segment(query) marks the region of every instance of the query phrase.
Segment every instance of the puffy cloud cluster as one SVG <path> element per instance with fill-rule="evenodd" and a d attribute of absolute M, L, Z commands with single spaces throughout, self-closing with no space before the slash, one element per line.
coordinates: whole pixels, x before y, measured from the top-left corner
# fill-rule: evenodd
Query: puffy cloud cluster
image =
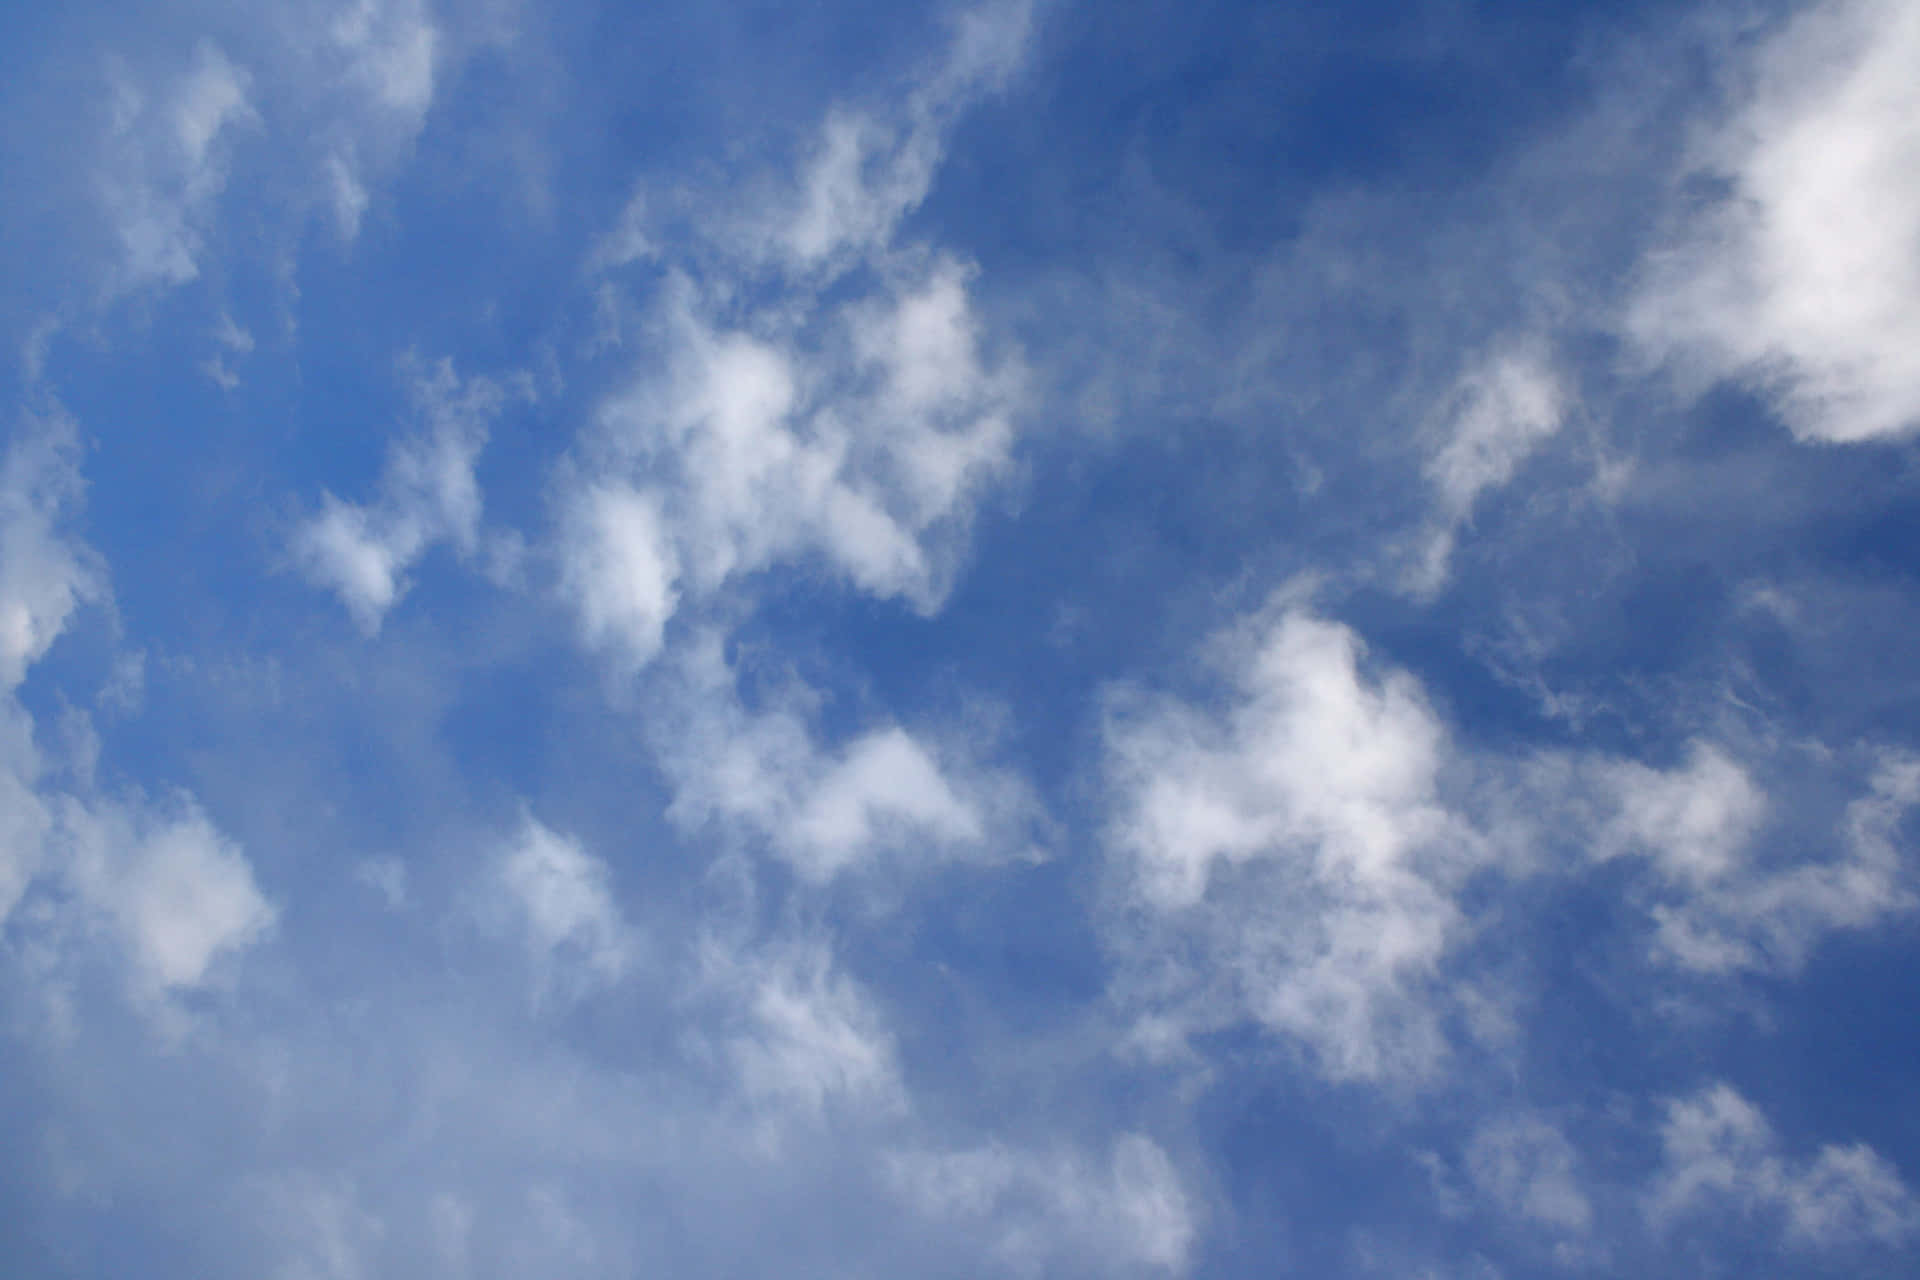
<path fill-rule="evenodd" d="M 692 210 L 688 245 L 650 228 L 648 193 L 640 192 L 593 259 L 604 270 L 643 261 L 666 273 L 649 325 L 659 356 L 641 361 L 626 386 L 603 403 L 561 497 L 560 577 L 588 642 L 637 669 L 661 652 L 668 620 L 765 570 L 819 568 L 858 590 L 931 612 L 946 595 L 975 500 L 985 484 L 1009 469 L 1020 386 L 1016 365 L 990 352 L 969 297 L 969 268 L 950 256 L 895 241 L 899 222 L 926 197 L 953 115 L 1004 77 L 1023 44 L 1027 11 L 1018 5 L 986 8 L 963 18 L 948 57 L 899 108 L 834 114 L 792 181 L 767 184 L 746 214 L 721 201 Z"/>
<path fill-rule="evenodd" d="M 1730 112 L 1701 144 L 1693 182 L 1709 193 L 1693 201 L 1675 238 L 1648 261 L 1644 284 L 1628 310 L 1628 331 L 1655 357 L 1672 360 L 1695 383 L 1735 377 L 1769 392 L 1794 434 L 1808 441 L 1855 442 L 1920 431 L 1920 126 L 1920 88 L 1910 70 L 1920 55 L 1920 14 L 1902 0 L 1830 0 L 1802 11 L 1771 37 Z"/>
<path fill-rule="evenodd" d="M 1917 905 L 1898 853 L 1898 830 L 1920 795 L 1914 763 L 1901 755 L 1878 756 L 1867 791 L 1838 816 L 1830 853 L 1809 855 L 1770 826 L 1768 799 L 1747 768 L 1705 742 L 1670 770 L 1599 754 L 1474 752 L 1455 740 L 1409 673 L 1369 664 L 1359 635 L 1286 597 L 1214 643 L 1213 660 L 1228 678 L 1224 697 L 1191 702 L 1120 687 L 1111 696 L 1105 741 L 1112 820 L 1107 833 L 1124 904 L 1108 928 L 1143 1049 L 1178 1050 L 1192 1033 L 1249 1020 L 1306 1045 L 1331 1079 L 1418 1078 L 1435 1068 L 1448 1048 L 1447 1024 L 1474 1021 L 1471 977 L 1452 965 L 1472 935 L 1464 896 L 1471 888 L 1484 901 L 1543 876 L 1575 884 L 1602 863 L 1637 857 L 1647 872 L 1632 892 L 1649 913 L 1651 958 L 1705 978 L 1795 971 L 1829 933 L 1865 928 Z"/>
<path fill-rule="evenodd" d="M 1349 627 L 1285 606 L 1274 616 L 1257 620 L 1226 645 L 1231 698 L 1220 713 L 1174 701 L 1121 694 L 1106 735 L 1117 814 L 1108 838 L 1123 858 L 1134 896 L 1153 922 L 1190 934 L 1198 955 L 1174 981 L 1198 986 L 1201 1019 L 1249 1017 L 1304 1041 L 1336 1079 L 1423 1071 L 1439 1053 L 1438 1030 L 1423 990 L 1459 927 L 1453 891 L 1480 854 L 1473 832 L 1448 811 L 1439 790 L 1447 736 L 1414 679 L 1402 671 L 1368 672 L 1361 643 Z M 1178 1011 L 1172 1025 L 1150 1022 L 1154 1034 L 1183 1033 Z"/>

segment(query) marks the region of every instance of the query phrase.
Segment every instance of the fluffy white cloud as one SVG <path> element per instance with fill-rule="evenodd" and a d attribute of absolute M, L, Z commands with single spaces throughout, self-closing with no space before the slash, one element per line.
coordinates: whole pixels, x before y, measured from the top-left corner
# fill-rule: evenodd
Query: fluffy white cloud
<path fill-rule="evenodd" d="M 1457 877 L 1478 855 L 1473 834 L 1442 806 L 1437 783 L 1446 736 L 1415 681 L 1403 671 L 1366 672 L 1360 641 L 1350 629 L 1290 606 L 1250 627 L 1227 646 L 1233 693 L 1222 709 L 1121 694 L 1107 729 L 1107 749 L 1116 815 L 1108 836 L 1148 917 L 1188 941 L 1167 948 L 1196 952 L 1178 986 L 1198 985 L 1200 1018 L 1251 1017 L 1309 1044 L 1330 1076 L 1363 1078 L 1425 1067 L 1438 1051 L 1437 1031 L 1419 993 L 1449 945 L 1459 914 L 1450 894 Z"/>
<path fill-rule="evenodd" d="M 934 745 L 895 725 L 870 729 L 838 747 L 821 742 L 810 725 L 804 691 L 793 690 L 755 711 L 743 706 L 717 639 L 709 634 L 690 648 L 674 674 L 679 682 L 658 721 L 658 755 L 676 793 L 668 816 L 688 831 L 716 823 L 765 844 L 807 880 L 818 884 L 886 859 L 920 862 L 936 858 L 995 860 L 1030 855 L 1024 836 L 1033 805 L 1028 789 L 1010 774 L 975 763 L 968 753 L 950 744 Z"/>
<path fill-rule="evenodd" d="M 593 983 L 619 979 L 632 959 L 633 935 L 613 896 L 608 868 L 573 838 L 552 831 L 529 815 L 496 868 L 498 883 L 524 931 L 545 988 L 567 974 Z"/>
<path fill-rule="evenodd" d="M 291 537 L 290 554 L 295 565 L 316 585 L 336 592 L 364 633 L 376 634 L 387 612 L 408 591 L 407 573 L 434 544 L 448 542 L 463 556 L 472 555 L 478 544 L 482 502 L 473 468 L 487 437 L 487 425 L 504 401 L 499 387 L 484 378 L 461 381 L 446 360 L 411 375 L 409 389 L 421 422 L 419 430 L 391 447 L 381 479 L 379 497 L 369 505 L 354 505 L 326 493 L 320 511 L 300 524 Z"/>
<path fill-rule="evenodd" d="M 859 590 L 931 613 L 946 596 L 976 496 L 1009 468 L 1022 378 L 1014 361 L 989 352 L 969 294 L 970 269 L 948 257 L 894 242 L 900 218 L 926 196 L 954 115 L 1005 78 L 1024 46 L 1028 6 L 1018 3 L 983 8 L 958 18 L 947 57 L 889 109 L 833 112 L 794 178 L 676 201 L 639 191 L 590 257 L 599 272 L 651 258 L 667 266 L 667 283 L 649 326 L 655 341 L 626 387 L 603 404 L 559 499 L 564 514 L 556 557 L 588 641 L 639 666 L 661 649 L 664 622 L 765 570 L 818 565 Z M 688 244 L 654 224 L 676 211 Z"/>
<path fill-rule="evenodd" d="M 1667 1230 L 1689 1217 L 1713 1211 L 1771 1215 L 1784 1226 L 1787 1241 L 1800 1248 L 1834 1250 L 1903 1242 L 1920 1229 L 1920 1205 L 1892 1165 L 1865 1144 L 1825 1144 L 1811 1158 L 1788 1155 L 1763 1115 L 1735 1090 L 1721 1082 L 1668 1103 L 1661 1136 L 1665 1159 L 1645 1202 L 1653 1224 Z"/>
<path fill-rule="evenodd" d="M 677 607 L 679 570 L 676 548 L 667 540 L 657 499 L 622 483 L 590 483 L 573 494 L 563 518 L 566 530 L 562 539 L 561 590 L 577 609 L 584 638 L 594 648 L 615 653 L 630 670 L 648 664 L 663 647 L 665 626 Z"/>
<path fill-rule="evenodd" d="M 975 493 L 1008 466 L 1015 379 L 982 359 L 961 268 L 942 259 L 876 297 L 841 307 L 824 318 L 829 350 L 813 350 L 796 334 L 769 336 L 712 323 L 691 286 L 680 282 L 665 318 L 669 353 L 664 368 L 644 373 L 603 407 L 587 465 L 566 489 L 559 550 L 564 591 L 577 608 L 587 640 L 640 664 L 660 650 L 662 627 L 678 608 L 708 599 L 751 574 L 783 564 L 818 562 L 859 589 L 930 611 L 944 598 Z"/>
<path fill-rule="evenodd" d="M 1704 146 L 1695 178 L 1711 179 L 1721 191 L 1690 212 L 1677 239 L 1650 258 L 1643 287 L 1629 308 L 1629 332 L 1655 357 L 1675 360 L 1696 381 L 1738 377 L 1772 392 L 1788 425 L 1802 439 L 1849 443 L 1920 430 L 1920 83 L 1911 70 L 1920 57 L 1920 12 L 1903 0 L 1826 0 L 1785 25 L 1762 49 L 1750 86 Z"/>
<path fill-rule="evenodd" d="M 1053 1274 L 1061 1265 L 1091 1266 L 1103 1272 L 1146 1270 L 1183 1273 L 1199 1228 L 1195 1209 L 1169 1158 L 1149 1137 L 1125 1133 L 1113 1145 L 1109 1159 L 1101 1163 L 1074 1152 L 1021 1150 L 997 1144 L 970 1150 L 900 1154 L 890 1161 L 890 1176 L 899 1194 L 929 1217 L 958 1223 L 984 1236 L 997 1259 L 1017 1275 Z"/>

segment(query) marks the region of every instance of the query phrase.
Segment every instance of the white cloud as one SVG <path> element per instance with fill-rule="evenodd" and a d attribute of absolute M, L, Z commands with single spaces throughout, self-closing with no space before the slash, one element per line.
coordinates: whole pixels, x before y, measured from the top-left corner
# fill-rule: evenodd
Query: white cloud
<path fill-rule="evenodd" d="M 1687 883 L 1705 884 L 1733 870 L 1765 814 L 1765 799 L 1742 768 L 1709 744 L 1694 744 L 1689 761 L 1679 769 L 1663 772 L 1630 761 L 1605 765 L 1606 777 L 1619 802 L 1619 813 L 1598 850 L 1604 855 L 1631 848 L 1650 853 L 1670 877 Z"/>
<path fill-rule="evenodd" d="M 1628 316 L 1628 331 L 1653 356 L 1674 361 L 1695 380 L 1739 378 L 1768 389 L 1793 433 L 1805 440 L 1853 442 L 1920 430 L 1920 83 L 1911 70 L 1920 59 L 1920 12 L 1904 0 L 1826 0 L 1789 22 L 1762 48 L 1752 82 L 1703 148 L 1698 175 L 1722 184 L 1725 192 L 1691 213 L 1677 239 L 1653 256 Z"/>
<path fill-rule="evenodd" d="M 1003 859 L 1031 854 L 1022 837 L 1032 806 L 1031 796 L 1014 776 L 978 764 L 954 745 L 934 745 L 894 725 L 870 729 L 838 747 L 821 742 L 810 726 L 804 691 L 793 691 L 752 712 L 743 706 L 716 638 L 708 635 L 691 646 L 675 673 L 679 684 L 658 722 L 657 752 L 676 793 L 668 815 L 686 830 L 717 823 L 762 841 L 806 879 L 817 884 L 887 859 L 920 862 L 936 858 Z"/>
<path fill-rule="evenodd" d="M 1647 1215 L 1657 1227 L 1670 1230 L 1681 1220 L 1716 1210 L 1773 1216 L 1783 1227 L 1787 1242 L 1804 1249 L 1843 1250 L 1875 1243 L 1891 1246 L 1911 1238 L 1920 1227 L 1920 1205 L 1892 1165 L 1865 1144 L 1825 1144 L 1812 1157 L 1796 1158 L 1781 1151 L 1781 1143 L 1762 1114 L 1733 1089 L 1722 1082 L 1668 1103 L 1661 1136 L 1665 1160 L 1646 1198 Z"/>
<path fill-rule="evenodd" d="M 1306 1042 L 1331 1077 L 1364 1078 L 1425 1069 L 1439 1051 L 1438 1033 L 1421 991 L 1455 934 L 1454 878 L 1477 854 L 1472 833 L 1442 806 L 1437 782 L 1446 737 L 1416 682 L 1404 672 L 1366 673 L 1359 639 L 1349 629 L 1290 606 L 1262 620 L 1227 645 L 1234 690 L 1224 709 L 1120 695 L 1106 734 L 1115 816 L 1108 834 L 1136 898 L 1172 953 L 1193 953 L 1176 985 L 1212 992 L 1174 1018 L 1252 1019 Z"/>
<path fill-rule="evenodd" d="M 974 492 L 1007 467 L 1012 435 L 1007 416 L 1015 388 L 1008 374 L 981 361 L 961 269 L 944 261 L 887 293 L 828 316 L 839 355 L 708 323 L 689 285 L 678 288 L 667 319 L 670 353 L 665 370 L 643 375 L 602 409 L 596 446 L 603 457 L 567 494 L 560 555 L 568 588 L 590 640 L 641 660 L 659 650 L 661 625 L 682 602 L 712 597 L 728 585 L 776 564 L 820 560 L 857 588 L 931 611 L 943 597 Z"/>
<path fill-rule="evenodd" d="M 444 39 L 422 0 L 353 0 L 336 11 L 326 31 L 326 42 L 338 64 L 330 71 L 346 94 L 320 132 L 330 139 L 322 166 L 327 198 L 341 239 L 354 240 L 370 202 L 368 170 L 392 165 L 421 131 L 434 98 L 437 71 L 444 57 Z"/>
<path fill-rule="evenodd" d="M 497 385 L 486 379 L 458 380 L 449 361 L 412 375 L 410 393 L 422 422 L 420 430 L 395 444 L 389 452 L 376 501 L 358 506 L 325 494 L 320 512 L 304 521 L 291 536 L 290 554 L 294 563 L 315 585 L 337 593 L 364 633 L 376 634 L 388 610 L 408 591 L 407 573 L 434 544 L 448 542 L 463 556 L 471 555 L 477 547 L 482 503 L 473 467 L 487 438 L 487 424 L 504 399 Z"/>
<path fill-rule="evenodd" d="M 1475 364 L 1458 382 L 1445 413 L 1445 439 L 1425 468 L 1436 495 L 1437 510 L 1408 581 L 1415 594 L 1431 595 L 1443 585 L 1459 529 L 1469 521 L 1482 494 L 1507 484 L 1528 456 L 1560 428 L 1567 408 L 1561 378 L 1544 353 L 1534 345 L 1516 344 L 1498 349 Z"/>
<path fill-rule="evenodd" d="M 613 896 L 608 868 L 573 838 L 552 831 L 529 815 L 497 867 L 498 882 L 519 921 L 536 960 L 543 989 L 563 976 L 601 982 L 619 979 L 632 961 L 633 935 Z"/>
<path fill-rule="evenodd" d="M 60 526 L 70 517 L 84 486 L 77 466 L 78 434 L 74 423 L 57 409 L 45 416 L 25 415 L 0 468 L 0 694 L 9 694 L 20 685 L 29 666 L 43 656 L 78 606 L 106 595 L 105 573 L 96 555 L 83 544 L 62 532 Z"/>
<path fill-rule="evenodd" d="M 1669 889 L 1653 909 L 1660 952 L 1681 967 L 1708 974 L 1796 971 L 1820 939 L 1836 929 L 1862 928 L 1915 905 L 1893 841 L 1896 828 L 1920 798 L 1920 764 L 1906 757 L 1884 756 L 1876 766 L 1868 794 L 1849 806 L 1833 856 L 1780 863 L 1755 846 L 1766 801 L 1744 771 L 1716 749 L 1701 745 L 1684 767 L 1663 773 L 1635 764 L 1614 764 L 1604 770 L 1620 807 L 1596 849 L 1603 855 L 1635 850 L 1652 857 Z"/>
<path fill-rule="evenodd" d="M 836 272 L 889 243 L 900 220 L 925 200 L 943 155 L 946 132 L 957 114 L 974 101 L 1001 86 L 1022 58 L 1032 16 L 1028 0 L 1008 0 L 967 10 L 959 17 L 945 61 L 922 79 L 897 110 L 885 112 L 838 109 L 829 116 L 812 145 L 792 191 L 777 194 L 733 231 L 748 257 L 770 261 L 793 273 Z"/>
<path fill-rule="evenodd" d="M 1006 76 L 1023 45 L 1028 19 L 1025 4 L 988 7 L 959 20 L 947 58 L 889 111 L 835 111 L 791 186 L 782 182 L 741 189 L 675 201 L 638 191 L 590 257 L 593 268 L 605 272 L 646 257 L 667 269 L 649 348 L 626 388 L 603 403 L 559 502 L 564 513 L 557 556 L 588 641 L 639 666 L 660 650 L 662 624 L 677 610 L 701 607 L 764 570 L 819 565 L 856 589 L 931 613 L 946 597 L 978 492 L 1009 469 L 1022 380 L 1015 361 L 987 350 L 969 293 L 970 269 L 948 257 L 894 242 L 901 216 L 924 198 L 954 114 Z M 685 245 L 652 223 L 664 211 L 684 214 Z M 613 518 L 631 530 L 645 524 L 644 536 L 610 536 Z M 868 269 L 852 288 L 845 283 L 854 264 Z"/>
<path fill-rule="evenodd" d="M 650 663 L 663 647 L 665 626 L 677 606 L 679 569 L 675 549 L 667 540 L 656 499 L 621 483 L 591 483 L 574 492 L 563 519 L 561 591 L 576 607 L 585 641 L 594 648 L 617 653 L 629 669 Z"/>
<path fill-rule="evenodd" d="M 197 278 L 212 207 L 226 184 L 227 135 L 234 125 L 258 118 L 248 100 L 250 77 L 210 42 L 197 47 L 191 67 L 153 101 L 122 74 L 115 83 L 114 129 L 99 187 L 118 243 L 117 260 L 108 293 L 119 294 L 153 285 L 176 286 Z"/>
<path fill-rule="evenodd" d="M 249 862 L 190 799 L 182 797 L 166 809 L 109 801 L 88 805 L 69 800 L 61 809 L 61 834 L 68 876 L 87 904 L 112 924 L 134 969 L 136 989 L 150 997 L 203 986 L 213 979 L 216 963 L 259 942 L 273 928 L 277 914 L 258 889 Z"/>
<path fill-rule="evenodd" d="M 4 926 L 42 866 L 48 838 L 53 828 L 53 817 L 37 788 L 40 760 L 33 739 L 31 719 L 10 695 L 0 696 L 0 929 Z"/>
<path fill-rule="evenodd" d="M 1464 1164 L 1468 1178 L 1483 1197 L 1503 1212 L 1563 1233 L 1584 1234 L 1591 1226 L 1594 1211 L 1581 1183 L 1579 1161 L 1573 1148 L 1556 1127 L 1537 1117 L 1521 1115 L 1493 1120 L 1476 1131 L 1467 1149 Z"/>
<path fill-rule="evenodd" d="M 898 1154 L 889 1161 L 889 1174 L 898 1193 L 929 1218 L 957 1223 L 984 1235 L 998 1261 L 1020 1275 L 1052 1274 L 1064 1264 L 1087 1265 L 1105 1272 L 1143 1269 L 1176 1274 L 1185 1271 L 1198 1230 L 1195 1209 L 1168 1157 L 1149 1137 L 1127 1133 L 1114 1142 L 1108 1161 L 1096 1163 L 1077 1153 L 1018 1150 L 997 1144 L 970 1150 Z"/>
<path fill-rule="evenodd" d="M 228 313 L 223 311 L 211 334 L 219 350 L 202 363 L 201 371 L 224 390 L 231 391 L 237 388 L 240 380 L 232 364 L 251 353 L 255 344 L 251 333 L 239 326 Z"/>
<path fill-rule="evenodd" d="M 397 911 L 406 906 L 408 898 L 408 878 L 406 864 L 395 857 L 364 860 L 353 869 L 353 881 L 378 895 L 389 910 Z"/>
<path fill-rule="evenodd" d="M 888 1116 L 902 1113 L 908 1104 L 896 1061 L 893 1037 L 861 988 L 837 968 L 829 948 L 820 941 L 802 941 L 762 953 L 728 951 L 710 940 L 704 952 L 704 975 L 710 991 L 721 996 L 736 1010 L 724 1049 L 748 1100 L 769 1113 L 819 1118 L 831 1108 L 867 1116 Z"/>
<path fill-rule="evenodd" d="M 22 415 L 0 469 L 0 927 L 4 925 L 41 869 L 55 820 L 40 790 L 42 764 L 32 720 L 14 696 L 29 668 L 45 654 L 83 604 L 107 597 L 107 577 L 97 554 L 66 530 L 84 489 L 77 461 L 78 433 L 74 423 L 57 406 L 45 415 Z"/>

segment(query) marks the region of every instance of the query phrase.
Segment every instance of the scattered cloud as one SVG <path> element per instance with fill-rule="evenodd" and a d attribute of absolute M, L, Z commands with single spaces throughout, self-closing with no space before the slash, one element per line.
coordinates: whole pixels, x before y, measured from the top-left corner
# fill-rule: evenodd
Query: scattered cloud
<path fill-rule="evenodd" d="M 410 372 L 410 390 L 420 429 L 391 446 L 376 500 L 361 506 L 324 494 L 320 511 L 302 522 L 291 536 L 290 554 L 294 564 L 315 585 L 338 595 L 364 633 L 377 634 L 388 611 L 408 592 L 408 573 L 434 544 L 450 543 L 461 556 L 472 556 L 479 544 L 482 500 L 473 468 L 487 438 L 488 423 L 501 409 L 505 397 L 497 384 L 483 377 L 461 381 L 449 361 Z"/>
<path fill-rule="evenodd" d="M 1665 774 L 1630 762 L 1605 767 L 1621 808 L 1600 844 L 1602 854 L 1635 849 L 1650 855 L 1670 891 L 1653 908 L 1657 947 L 1672 964 L 1705 974 L 1794 972 L 1821 938 L 1834 930 L 1862 928 L 1916 905 L 1894 841 L 1898 826 L 1920 798 L 1920 767 L 1905 757 L 1882 757 L 1874 768 L 1868 794 L 1850 804 L 1835 836 L 1836 854 L 1781 863 L 1756 842 L 1766 801 L 1744 770 L 1712 747 L 1696 746 L 1688 764 Z"/>
<path fill-rule="evenodd" d="M 609 869 L 573 838 L 554 832 L 529 815 L 497 867 L 498 885 L 524 933 L 544 990 L 559 982 L 569 988 L 618 980 L 634 959 L 634 935 L 614 897 Z"/>
<path fill-rule="evenodd" d="M 1790 1155 L 1762 1114 L 1729 1085 L 1717 1082 L 1690 1096 L 1669 1100 L 1661 1133 L 1664 1162 L 1645 1203 L 1653 1224 L 1668 1231 L 1689 1220 L 1716 1213 L 1755 1217 L 1783 1232 L 1786 1243 L 1800 1249 L 1843 1250 L 1898 1244 L 1920 1229 L 1920 1206 L 1893 1166 L 1864 1143 L 1823 1145 L 1809 1158 Z"/>
<path fill-rule="evenodd" d="M 1363 644 L 1351 629 L 1284 602 L 1223 645 L 1230 692 L 1218 708 L 1124 691 L 1114 698 L 1106 738 L 1115 819 L 1107 837 L 1150 933 L 1171 935 L 1162 950 L 1192 957 L 1170 982 L 1198 990 L 1197 1016 L 1205 1022 L 1248 1017 L 1306 1043 L 1330 1077 L 1364 1079 L 1427 1069 L 1440 1052 L 1439 1034 L 1422 991 L 1459 928 L 1453 888 L 1479 855 L 1472 833 L 1447 810 L 1438 791 L 1447 736 L 1415 680 L 1402 671 L 1367 669 Z"/>
<path fill-rule="evenodd" d="M 675 787 L 669 817 L 688 831 L 731 830 L 774 852 L 808 882 L 821 884 L 884 861 L 919 866 L 940 858 L 991 862 L 1030 856 L 1034 805 L 1028 788 L 1012 773 L 981 763 L 965 743 L 931 742 L 896 725 L 881 725 L 852 736 L 840 746 L 822 741 L 813 725 L 805 689 L 793 688 L 751 711 L 741 702 L 736 672 L 726 663 L 717 638 L 709 635 L 681 659 L 679 683 L 661 709 L 658 743 L 663 769 Z"/>
<path fill-rule="evenodd" d="M 192 800 L 183 796 L 162 807 L 109 801 L 86 805 L 71 800 L 62 806 L 57 842 L 67 876 L 88 906 L 109 921 L 124 947 L 138 992 L 155 997 L 206 985 L 216 977 L 216 963 L 257 943 L 271 931 L 278 912 L 262 895 L 243 851 L 221 834 Z"/>

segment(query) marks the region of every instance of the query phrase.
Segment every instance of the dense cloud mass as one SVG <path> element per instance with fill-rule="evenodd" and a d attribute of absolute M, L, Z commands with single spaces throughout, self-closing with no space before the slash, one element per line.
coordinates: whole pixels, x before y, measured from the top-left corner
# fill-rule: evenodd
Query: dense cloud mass
<path fill-rule="evenodd" d="M 4 18 L 0 579 L 0 1234 L 8 1277 L 350 1277 L 1903 1275 L 1920 1268 L 1920 1122 L 1913 1116 L 1920 789 L 1920 7 L 1894 0 L 1314 6 L 970 0 L 930 7 L 525 5 L 516 0 L 306 0 L 277 8 L 86 5 Z"/>

